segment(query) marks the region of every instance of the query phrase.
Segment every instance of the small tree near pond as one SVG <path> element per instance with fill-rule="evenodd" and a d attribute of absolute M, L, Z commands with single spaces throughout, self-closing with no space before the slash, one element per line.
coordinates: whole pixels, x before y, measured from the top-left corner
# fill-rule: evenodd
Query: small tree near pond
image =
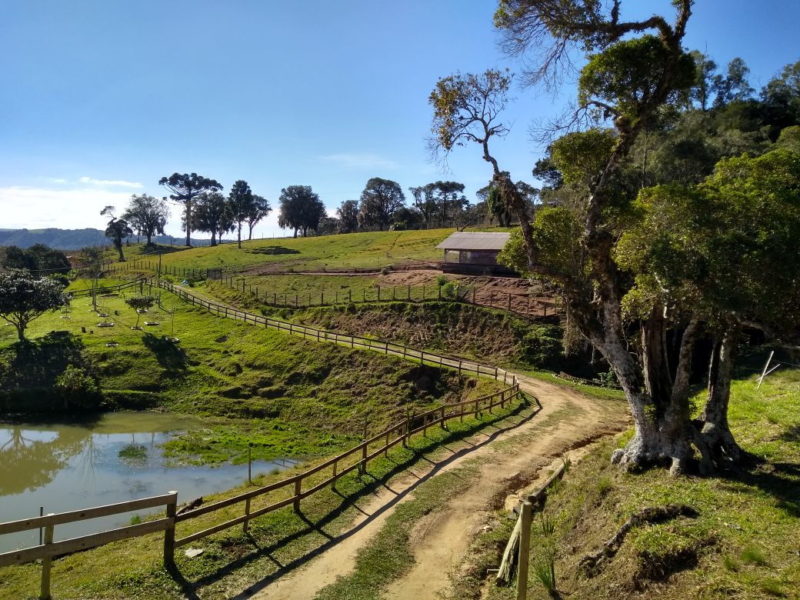
<path fill-rule="evenodd" d="M 18 334 L 19 341 L 26 342 L 25 331 L 31 321 L 47 311 L 56 310 L 69 303 L 69 299 L 59 282 L 49 278 L 36 278 L 26 271 L 12 271 L 7 273 L 0 273 L 0 318 L 15 326 Z"/>
<path fill-rule="evenodd" d="M 137 320 L 134 329 L 138 329 L 139 327 L 140 311 L 145 311 L 152 307 L 155 302 L 155 298 L 151 296 L 143 296 L 139 297 L 132 297 L 125 300 L 126 304 L 135 310 L 137 315 Z"/>

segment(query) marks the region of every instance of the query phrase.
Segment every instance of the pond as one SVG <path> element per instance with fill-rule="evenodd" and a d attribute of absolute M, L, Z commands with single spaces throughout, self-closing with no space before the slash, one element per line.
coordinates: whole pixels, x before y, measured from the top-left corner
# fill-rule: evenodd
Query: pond
<path fill-rule="evenodd" d="M 121 412 L 105 414 L 90 422 L 62 423 L 0 423 L 0 522 L 39 516 L 40 506 L 45 514 L 61 512 L 161 494 L 177 489 L 179 503 L 234 487 L 247 481 L 247 464 L 236 465 L 202 466 L 176 464 L 163 456 L 161 445 L 177 433 L 202 426 L 197 419 L 167 414 Z M 145 514 L 127 513 L 95 519 L 55 526 L 55 541 L 131 524 Z M 0 552 L 38 544 L 39 530 L 0 536 Z M 292 466 L 292 460 L 253 461 L 253 476 Z"/>

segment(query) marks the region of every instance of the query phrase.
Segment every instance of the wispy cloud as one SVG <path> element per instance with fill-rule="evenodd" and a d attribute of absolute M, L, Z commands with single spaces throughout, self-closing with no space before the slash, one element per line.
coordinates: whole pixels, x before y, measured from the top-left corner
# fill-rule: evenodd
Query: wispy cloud
<path fill-rule="evenodd" d="M 93 187 L 86 187 L 79 189 L 58 189 L 18 186 L 0 187 L 0 205 L 3 211 L 3 226 L 11 228 L 28 228 L 55 227 L 68 228 L 103 227 L 106 220 L 98 214 L 105 205 L 113 205 L 120 209 L 127 205 L 129 198 L 129 192 L 117 191 Z"/>
<path fill-rule="evenodd" d="M 324 155 L 319 157 L 321 161 L 349 169 L 397 169 L 400 165 L 394 161 L 375 154 L 365 153 L 338 153 L 334 154 Z"/>
<path fill-rule="evenodd" d="M 138 189 L 144 187 L 141 183 L 122 180 L 106 180 L 85 176 L 79 178 L 79 183 L 84 184 L 88 184 L 100 187 L 121 187 Z"/>

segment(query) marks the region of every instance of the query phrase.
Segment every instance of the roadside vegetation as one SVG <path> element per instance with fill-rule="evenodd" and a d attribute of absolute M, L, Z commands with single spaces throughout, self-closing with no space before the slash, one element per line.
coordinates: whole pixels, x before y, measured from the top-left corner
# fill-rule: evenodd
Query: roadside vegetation
<path fill-rule="evenodd" d="M 530 407 L 516 403 L 492 415 L 484 414 L 480 419 L 466 418 L 463 422 L 451 421 L 446 430 L 435 427 L 429 429 L 426 436 L 413 436 L 407 449 L 397 445 L 387 456 L 374 459 L 363 476 L 354 471 L 337 481 L 335 488 L 328 487 L 304 500 L 299 515 L 289 507 L 271 513 L 252 521 L 247 535 L 235 528 L 193 544 L 189 548 L 200 547 L 203 551 L 197 558 L 187 558 L 182 551 L 175 554 L 179 576 L 174 579 L 163 569 L 161 562 L 162 537 L 156 534 L 111 544 L 101 549 L 78 553 L 55 561 L 52 578 L 53 596 L 66 599 L 93 597 L 135 599 L 200 597 L 214 599 L 261 589 L 275 578 L 299 566 L 333 543 L 336 539 L 360 513 L 358 505 L 409 467 L 421 460 L 443 458 L 451 453 L 442 446 L 455 443 L 489 425 L 506 426 L 518 422 L 520 416 L 530 411 Z M 34 563 L 13 568 L 0 568 L 0 597 L 31 598 L 37 589 L 41 567 Z M 178 535 L 183 536 L 239 515 L 235 506 L 187 522 L 178 528 Z M 211 502 L 293 475 L 298 468 L 254 478 L 253 487 L 244 486 L 204 499 Z M 271 495 L 270 503 L 280 499 L 279 495 Z"/>
<path fill-rule="evenodd" d="M 746 363 L 747 374 L 733 381 L 729 416 L 732 430 L 749 456 L 744 466 L 709 476 L 673 477 L 658 469 L 636 474 L 622 472 L 610 463 L 611 452 L 631 438 L 630 431 L 616 440 L 604 440 L 579 462 L 570 466 L 564 479 L 550 492 L 543 513 L 534 515 L 531 545 L 529 599 L 560 597 L 627 598 L 655 597 L 669 599 L 698 598 L 795 598 L 800 585 L 800 546 L 796 535 L 800 510 L 800 412 L 800 370 L 783 368 L 768 377 L 758 389 L 758 368 L 766 357 L 761 354 Z M 492 526 L 477 537 L 450 597 L 462 600 L 481 597 L 480 589 L 486 590 L 490 599 L 505 600 L 517 597 L 514 589 L 483 585 L 489 569 L 496 567 L 515 520 L 500 512 Z M 697 512 L 695 517 L 687 516 L 632 528 L 624 539 L 617 553 L 588 570 L 584 558 L 598 552 L 628 518 L 645 508 L 682 504 Z M 551 551 L 556 578 L 554 593 L 550 594 L 536 574 L 550 564 L 547 553 Z M 702 404 L 702 392 L 694 396 L 695 403 Z"/>
<path fill-rule="evenodd" d="M 460 377 L 452 372 L 413 364 L 396 358 L 314 342 L 212 316 L 203 310 L 191 307 L 169 293 L 161 292 L 162 304 L 139 316 L 124 300 L 141 294 L 140 289 L 127 289 L 118 294 L 98 298 L 98 313 L 92 312 L 90 297 L 74 299 L 68 309 L 43 315 L 29 326 L 30 343 L 18 344 L 12 326 L 0 328 L 0 377 L 3 383 L 0 399 L 4 414 L 149 408 L 203 416 L 206 426 L 169 442 L 167 452 L 177 457 L 205 462 L 245 459 L 251 442 L 253 458 L 301 457 L 335 453 L 362 436 L 368 416 L 370 432 L 402 417 L 408 409 L 420 411 L 440 403 L 488 393 L 499 386 L 495 382 Z M 144 294 L 158 294 L 145 286 Z M 139 319 L 141 330 L 133 329 Z"/>

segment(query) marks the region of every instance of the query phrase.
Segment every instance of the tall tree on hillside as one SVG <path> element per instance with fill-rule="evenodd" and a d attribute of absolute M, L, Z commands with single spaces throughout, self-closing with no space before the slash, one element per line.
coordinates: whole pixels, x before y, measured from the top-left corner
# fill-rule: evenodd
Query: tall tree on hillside
<path fill-rule="evenodd" d="M 113 213 L 115 209 L 113 206 L 106 206 L 99 214 L 110 216 L 110 219 L 105 230 L 105 234 L 112 242 L 118 253 L 120 263 L 125 261 L 123 250 L 123 240 L 134 233 L 125 219 L 116 218 Z"/>
<path fill-rule="evenodd" d="M 237 180 L 233 185 L 229 194 L 228 201 L 232 218 L 237 227 L 237 245 L 241 249 L 241 236 L 242 226 L 253 209 L 253 194 L 247 182 L 243 180 Z"/>
<path fill-rule="evenodd" d="M 92 281 L 92 302 L 93 310 L 97 313 L 97 289 L 98 279 L 103 275 L 104 254 L 103 249 L 95 246 L 89 246 L 81 249 L 80 254 L 80 271 Z"/>
<path fill-rule="evenodd" d="M 272 209 L 267 199 L 261 196 L 254 194 L 250 209 L 246 215 L 246 221 L 248 225 L 248 240 L 252 239 L 254 227 L 270 213 Z"/>
<path fill-rule="evenodd" d="M 446 227 L 453 219 L 457 213 L 463 211 L 468 202 L 463 193 L 464 189 L 464 184 L 452 181 L 435 181 L 431 186 L 432 198 L 436 206 L 438 219 L 441 226 Z"/>
<path fill-rule="evenodd" d="M 347 200 L 342 202 L 340 206 L 337 210 L 339 221 L 339 233 L 351 233 L 358 230 L 358 201 L 354 200 Z"/>
<path fill-rule="evenodd" d="M 211 234 L 211 245 L 216 247 L 218 240 L 221 241 L 224 234 L 233 230 L 234 226 L 229 205 L 223 194 L 219 192 L 205 192 L 196 197 L 194 211 L 192 216 L 194 229 Z"/>
<path fill-rule="evenodd" d="M 146 237 L 146 246 L 152 246 L 152 237 L 157 234 L 163 235 L 169 215 L 169 210 L 165 201 L 146 194 L 139 195 L 133 194 L 130 202 L 122 218 L 126 220 L 133 229 Z"/>
<path fill-rule="evenodd" d="M 48 277 L 36 277 L 25 271 L 14 270 L 7 273 L 0 273 L 0 318 L 11 324 L 16 328 L 19 341 L 26 342 L 25 331 L 31 321 L 47 311 L 55 310 L 69 303 L 69 299 L 58 282 Z"/>
<path fill-rule="evenodd" d="M 630 468 L 669 462 L 673 473 L 683 472 L 693 455 L 692 445 L 707 453 L 703 440 L 689 420 L 687 374 L 697 327 L 685 322 L 678 343 L 681 349 L 675 377 L 671 378 L 667 358 L 663 352 L 664 310 L 655 309 L 641 325 L 642 362 L 631 354 L 622 305 L 627 278 L 615 260 L 614 247 L 634 195 L 621 189 L 630 152 L 643 130 L 652 126 L 663 115 L 665 106 L 682 101 L 696 78 L 695 62 L 681 47 L 693 0 L 675 0 L 673 22 L 657 14 L 643 21 L 620 21 L 620 0 L 612 3 L 538 0 L 501 0 L 494 22 L 505 33 L 506 49 L 521 52 L 533 47 L 544 51 L 542 67 L 528 75 L 534 79 L 551 74 L 575 44 L 589 55 L 579 77 L 578 102 L 584 113 L 614 123 L 609 135 L 595 131 L 573 134 L 563 154 L 581 161 L 561 165 L 575 164 L 576 180 L 590 180 L 579 212 L 554 209 L 538 216 L 536 227 L 529 222 L 524 200 L 488 147 L 499 132 L 507 131 L 498 118 L 508 89 L 508 78 L 495 71 L 479 76 L 452 76 L 439 80 L 430 98 L 434 111 L 434 134 L 439 147 L 448 152 L 461 142 L 477 142 L 494 173 L 493 183 L 507 205 L 519 218 L 529 270 L 559 284 L 571 322 L 607 360 L 624 390 L 635 422 L 635 434 L 624 450 L 614 454 L 614 461 Z M 562 262 L 547 263 L 539 255 L 546 251 L 546 232 L 559 232 L 547 226 L 551 215 L 562 215 L 578 224 L 582 234 L 571 243 L 579 252 L 564 252 L 558 258 L 579 257 L 580 269 L 562 269 Z"/>
<path fill-rule="evenodd" d="M 359 210 L 359 225 L 364 228 L 377 227 L 382 231 L 390 225 L 395 211 L 404 205 L 405 197 L 399 184 L 393 181 L 375 177 L 368 181 L 361 195 Z"/>
<path fill-rule="evenodd" d="M 280 208 L 278 223 L 281 228 L 293 228 L 295 238 L 300 230 L 303 236 L 307 235 L 308 230 L 317 230 L 321 219 L 325 216 L 325 207 L 317 194 L 313 192 L 310 186 L 295 185 L 282 189 L 279 200 Z"/>
<path fill-rule="evenodd" d="M 191 233 L 193 224 L 192 213 L 194 199 L 203 192 L 216 192 L 222 190 L 223 186 L 215 180 L 193 173 L 189 174 L 185 173 L 181 174 L 177 172 L 168 177 L 163 177 L 159 180 L 159 184 L 165 186 L 171 193 L 170 198 L 184 206 L 184 222 L 186 230 L 186 246 L 191 246 Z"/>
<path fill-rule="evenodd" d="M 713 79 L 713 88 L 716 95 L 714 101 L 713 106 L 717 108 L 735 101 L 744 101 L 752 97 L 755 91 L 750 85 L 747 78 L 750 71 L 743 59 L 737 57 L 729 62 L 726 75 L 716 74 Z"/>
<path fill-rule="evenodd" d="M 421 215 L 425 228 L 429 228 L 433 223 L 438 209 L 436 201 L 433 195 L 434 189 L 434 184 L 430 183 L 422 186 L 408 188 L 414 199 L 414 205 Z"/>

